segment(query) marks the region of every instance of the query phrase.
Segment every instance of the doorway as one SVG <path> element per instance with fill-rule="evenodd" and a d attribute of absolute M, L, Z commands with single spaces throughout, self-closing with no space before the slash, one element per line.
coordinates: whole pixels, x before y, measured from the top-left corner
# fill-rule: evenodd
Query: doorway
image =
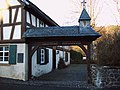
<path fill-rule="evenodd" d="M 52 61 L 53 65 L 52 70 L 55 70 L 56 68 L 56 50 L 53 49 L 53 63 Z"/>

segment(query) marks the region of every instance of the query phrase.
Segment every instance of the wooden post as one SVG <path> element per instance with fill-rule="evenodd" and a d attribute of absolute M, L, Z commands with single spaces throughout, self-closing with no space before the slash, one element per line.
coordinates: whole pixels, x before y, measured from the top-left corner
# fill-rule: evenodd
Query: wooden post
<path fill-rule="evenodd" d="M 32 71 L 31 72 L 32 66 L 32 61 L 31 50 L 31 46 L 32 45 L 28 44 L 28 80 L 30 80 L 31 79 Z"/>
<path fill-rule="evenodd" d="M 55 70 L 56 68 L 56 48 L 58 47 L 54 46 L 53 47 L 53 55 L 52 66 L 52 70 Z"/>
<path fill-rule="evenodd" d="M 92 82 L 91 75 L 90 63 L 91 57 L 91 46 L 90 45 L 92 44 L 88 44 L 87 47 L 88 51 L 87 58 L 87 65 L 88 77 L 88 83 L 90 84 Z"/>
<path fill-rule="evenodd" d="M 87 59 L 87 65 L 88 77 L 88 83 L 91 83 L 92 82 L 91 75 L 90 65 L 91 55 L 91 43 L 88 43 L 87 45 L 87 49 L 85 48 L 83 44 L 79 44 L 78 46 L 85 52 Z"/>

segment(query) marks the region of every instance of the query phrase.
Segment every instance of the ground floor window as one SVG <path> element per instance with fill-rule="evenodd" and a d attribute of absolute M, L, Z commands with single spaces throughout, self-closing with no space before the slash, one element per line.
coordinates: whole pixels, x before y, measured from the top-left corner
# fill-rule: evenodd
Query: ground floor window
<path fill-rule="evenodd" d="M 37 64 L 44 65 L 48 63 L 49 61 L 49 49 L 43 48 L 39 48 L 37 52 L 37 58 L 38 56 L 37 60 Z"/>
<path fill-rule="evenodd" d="M 40 56 L 40 63 L 43 64 L 45 63 L 45 49 L 40 49 L 41 53 L 40 54 L 41 58 Z"/>
<path fill-rule="evenodd" d="M 16 64 L 16 59 L 17 49 L 17 45 L 0 45 L 0 64 Z"/>
<path fill-rule="evenodd" d="M 68 52 L 65 52 L 65 62 L 68 62 Z"/>
<path fill-rule="evenodd" d="M 8 63 L 9 59 L 9 46 L 0 46 L 0 63 Z"/>

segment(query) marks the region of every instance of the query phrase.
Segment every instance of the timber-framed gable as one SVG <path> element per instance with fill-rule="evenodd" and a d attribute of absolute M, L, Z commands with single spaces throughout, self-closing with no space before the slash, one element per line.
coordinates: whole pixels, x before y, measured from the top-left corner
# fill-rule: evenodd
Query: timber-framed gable
<path fill-rule="evenodd" d="M 13 5 L 5 1 L 3 2 L 6 3 L 7 3 L 7 7 L 0 9 L 0 43 L 25 43 L 25 38 L 24 40 L 23 35 L 27 28 L 45 27 L 52 26 L 60 26 L 55 22 L 48 16 L 37 7 L 31 2 L 28 0 L 16 0 L 17 4 L 15 6 L 15 2 Z M 12 0 L 8 0 L 10 1 Z"/>
<path fill-rule="evenodd" d="M 22 20 L 21 16 L 23 15 L 21 15 L 22 9 L 22 5 L 17 5 L 13 6 L 8 6 L 8 8 L 1 10 L 3 9 L 0 10 L 1 14 L 0 17 L 1 15 L 0 24 L 0 43 L 5 43 L 9 42 L 9 43 L 13 41 L 14 43 L 14 40 L 17 41 L 22 39 L 22 30 L 21 32 L 22 24 Z"/>

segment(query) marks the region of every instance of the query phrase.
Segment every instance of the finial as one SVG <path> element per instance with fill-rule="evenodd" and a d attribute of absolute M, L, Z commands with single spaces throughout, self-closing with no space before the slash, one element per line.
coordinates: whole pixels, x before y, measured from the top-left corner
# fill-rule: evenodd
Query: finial
<path fill-rule="evenodd" d="M 83 2 L 80 2 L 83 4 L 83 8 L 86 8 L 86 4 L 85 6 L 86 2 L 87 1 L 83 0 Z"/>

